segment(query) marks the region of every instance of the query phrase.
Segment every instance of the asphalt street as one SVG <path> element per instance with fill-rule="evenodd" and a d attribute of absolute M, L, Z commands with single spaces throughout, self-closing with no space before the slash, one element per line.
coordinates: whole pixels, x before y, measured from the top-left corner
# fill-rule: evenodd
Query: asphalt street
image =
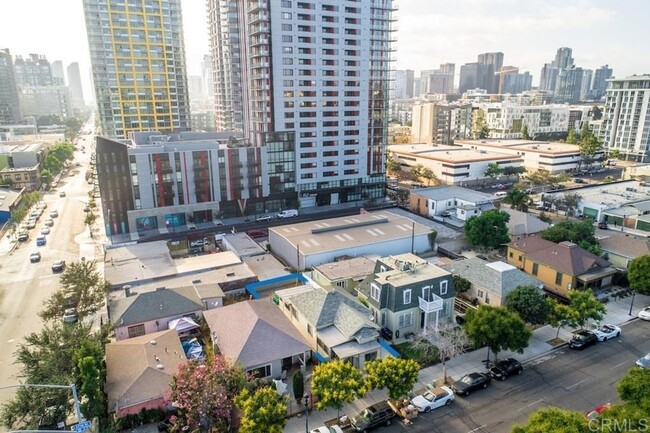
<path fill-rule="evenodd" d="M 0 350 L 0 387 L 13 385 L 19 383 L 18 366 L 14 364 L 14 353 L 26 336 L 41 329 L 43 324 L 38 314 L 44 303 L 59 287 L 59 274 L 54 274 L 51 269 L 52 262 L 59 260 L 72 261 L 79 260 L 81 255 L 87 254 L 92 257 L 92 252 L 81 252 L 78 237 L 83 236 L 86 229 L 83 222 L 85 215 L 82 209 L 89 198 L 88 193 L 90 186 L 86 183 L 84 175 L 89 166 L 90 152 L 83 153 L 78 150 L 67 174 L 63 176 L 57 189 L 44 194 L 43 201 L 47 202 L 47 207 L 37 223 L 36 228 L 29 231 L 30 239 L 26 242 L 18 244 L 17 248 L 0 260 L 0 339 L 2 350 Z M 36 247 L 35 240 L 45 220 L 49 217 L 49 212 L 56 209 L 60 215 L 55 219 L 45 246 Z M 0 389 L 0 404 L 6 402 L 13 396 L 14 390 Z M 83 145 L 88 149 L 94 138 L 90 135 L 84 135 L 79 141 L 79 147 Z M 39 263 L 30 263 L 29 254 L 39 251 L 43 257 Z M 66 192 L 66 197 L 59 197 L 61 191 Z M 77 168 L 75 162 L 79 162 L 83 165 Z"/>
<path fill-rule="evenodd" d="M 650 323 L 636 320 L 625 326 L 621 337 L 578 351 L 563 348 L 526 364 L 523 375 L 511 377 L 502 382 L 493 381 L 487 389 L 478 391 L 467 397 L 459 397 L 449 406 L 437 409 L 428 414 L 420 414 L 408 428 L 399 420 L 390 426 L 379 428 L 377 433 L 387 433 L 403 431 L 441 433 L 508 433 L 514 424 L 525 423 L 531 413 L 543 407 L 556 406 L 584 413 L 603 403 L 618 401 L 616 391 L 617 383 L 638 358 L 650 352 Z M 477 371 L 484 371 L 477 365 Z"/>

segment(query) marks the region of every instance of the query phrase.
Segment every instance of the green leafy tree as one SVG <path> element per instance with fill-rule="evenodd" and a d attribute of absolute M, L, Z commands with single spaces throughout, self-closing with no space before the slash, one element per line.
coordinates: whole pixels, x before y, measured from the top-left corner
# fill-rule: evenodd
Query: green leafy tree
<path fill-rule="evenodd" d="M 511 431 L 513 433 L 593 433 L 587 422 L 579 412 L 570 411 L 554 407 L 540 409 L 529 416 L 528 423 L 524 425 L 514 426 Z"/>
<path fill-rule="evenodd" d="M 286 422 L 286 416 L 287 412 L 286 403 L 286 398 L 279 395 L 276 390 L 269 387 L 264 387 L 256 389 L 252 394 L 246 388 L 235 398 L 235 403 L 242 415 L 240 426 L 238 431 L 241 433 L 282 433 Z"/>
<path fill-rule="evenodd" d="M 490 130 L 488 126 L 486 125 L 482 125 L 478 130 L 478 138 L 480 139 L 484 139 L 489 138 L 490 132 Z"/>
<path fill-rule="evenodd" d="M 506 193 L 506 197 L 502 201 L 511 205 L 511 209 L 516 209 L 523 212 L 527 212 L 528 208 L 529 196 L 523 190 L 516 188 L 512 188 Z"/>
<path fill-rule="evenodd" d="M 577 244 L 582 248 L 586 249 L 598 256 L 599 244 L 595 236 L 595 228 L 589 220 L 580 221 L 564 220 L 540 232 L 540 237 L 546 240 L 557 243 L 568 241 Z"/>
<path fill-rule="evenodd" d="M 304 394 L 304 376 L 301 371 L 297 371 L 293 376 L 292 381 L 292 385 L 293 393 L 297 402 L 301 400 Z"/>
<path fill-rule="evenodd" d="M 481 305 L 477 310 L 471 309 L 466 314 L 464 328 L 468 336 L 473 343 L 478 346 L 487 346 L 489 350 L 497 357 L 499 352 L 506 350 L 522 353 L 527 346 L 532 333 L 527 329 L 524 321 L 520 318 L 518 314 L 508 310 L 504 307 L 494 307 L 487 305 Z"/>
<path fill-rule="evenodd" d="M 95 313 L 102 307 L 110 290 L 110 283 L 106 282 L 103 277 L 98 271 L 95 261 L 77 261 L 67 265 L 60 278 L 60 287 L 45 303 L 44 308 L 39 314 L 44 320 L 59 320 L 64 309 L 71 306 L 76 308 L 78 317 L 82 319 Z"/>
<path fill-rule="evenodd" d="M 337 418 L 338 418 L 340 410 L 344 404 L 353 402 L 355 399 L 360 398 L 365 394 L 365 385 L 363 376 L 361 371 L 348 362 L 339 359 L 326 363 L 317 365 L 313 372 L 311 385 L 312 393 L 316 398 L 316 406 L 320 411 L 329 407 L 337 409 Z"/>
<path fill-rule="evenodd" d="M 592 116 L 595 121 L 600 120 L 602 117 L 602 110 L 599 106 L 595 105 L 592 108 Z"/>
<path fill-rule="evenodd" d="M 579 135 L 574 128 L 571 128 L 568 133 L 566 140 L 566 143 L 571 144 L 578 144 L 580 139 Z"/>
<path fill-rule="evenodd" d="M 547 318 L 549 311 L 549 305 L 542 291 L 537 287 L 531 285 L 519 286 L 505 296 L 505 308 L 516 313 L 527 323 L 536 324 L 542 324 L 546 323 Z"/>
<path fill-rule="evenodd" d="M 412 389 L 419 376 L 420 366 L 416 361 L 409 359 L 389 357 L 380 360 L 366 362 L 365 367 L 367 374 L 366 378 L 369 388 L 378 389 L 387 389 L 389 398 L 394 399 L 398 399 L 407 395 Z"/>
<path fill-rule="evenodd" d="M 450 359 L 462 354 L 469 345 L 469 340 L 464 330 L 460 327 L 447 324 L 440 324 L 437 329 L 430 325 L 414 343 L 413 348 L 423 354 L 436 357 L 443 367 L 443 381 L 447 384 L 447 367 L 446 362 Z"/>
<path fill-rule="evenodd" d="M 522 140 L 531 140 L 531 138 L 529 134 L 528 129 L 526 125 L 524 125 L 521 130 L 522 138 Z"/>
<path fill-rule="evenodd" d="M 568 216 L 573 216 L 576 209 L 578 209 L 579 204 L 583 197 L 578 193 L 567 192 L 563 194 L 561 201 L 564 206 L 566 207 L 566 211 Z"/>
<path fill-rule="evenodd" d="M 387 158 L 386 165 L 387 171 L 390 175 L 394 176 L 401 171 L 401 165 L 392 155 Z"/>
<path fill-rule="evenodd" d="M 476 139 L 484 139 L 489 137 L 489 128 L 487 127 L 486 114 L 484 110 L 478 109 L 474 114 L 475 121 L 473 127 L 473 137 Z"/>
<path fill-rule="evenodd" d="M 499 164 L 495 163 L 490 163 L 484 173 L 484 176 L 492 178 L 496 178 L 504 173 L 504 170 Z"/>
<path fill-rule="evenodd" d="M 454 289 L 456 293 L 461 293 L 465 292 L 471 288 L 471 282 L 468 280 L 460 276 L 456 275 L 452 275 L 452 277 L 454 285 Z"/>
<path fill-rule="evenodd" d="M 542 221 L 547 223 L 551 223 L 552 222 L 552 218 L 547 215 L 543 210 L 538 216 L 538 218 Z"/>
<path fill-rule="evenodd" d="M 417 180 L 422 176 L 423 171 L 425 168 L 423 164 L 418 164 L 412 167 L 411 166 L 410 172 L 413 177 Z"/>
<path fill-rule="evenodd" d="M 231 421 L 235 398 L 243 389 L 245 382 L 245 377 L 242 370 L 220 355 L 216 355 L 201 362 L 188 362 L 180 364 L 178 371 L 172 380 L 169 401 L 174 403 L 179 411 L 177 419 L 173 423 L 173 429 L 180 432 L 183 427 L 189 427 L 190 432 L 205 431 L 226 431 Z"/>
<path fill-rule="evenodd" d="M 609 157 L 614 159 L 618 159 L 620 155 L 620 150 L 618 149 L 614 149 L 609 151 Z"/>
<path fill-rule="evenodd" d="M 645 409 L 650 411 L 650 369 L 631 368 L 623 378 L 618 385 L 617 390 L 618 395 L 623 401 Z"/>
<path fill-rule="evenodd" d="M 79 360 L 77 366 L 82 384 L 80 391 L 80 395 L 84 397 L 81 404 L 82 412 L 86 418 L 91 419 L 106 415 L 106 400 L 103 390 L 105 379 L 105 373 L 102 364 L 102 358 L 97 358 L 90 355 Z"/>
<path fill-rule="evenodd" d="M 628 273 L 627 275 L 630 287 L 638 292 L 646 295 L 650 295 L 650 255 L 645 255 L 633 259 L 628 266 Z"/>
<path fill-rule="evenodd" d="M 49 152 L 45 158 L 43 162 L 43 166 L 45 170 L 49 171 L 51 173 L 59 173 L 63 167 L 63 162 L 59 159 L 55 153 Z"/>
<path fill-rule="evenodd" d="M 585 122 L 583 125 L 580 136 L 580 141 L 578 144 L 581 156 L 584 162 L 588 165 L 593 162 L 595 154 L 602 150 L 602 141 L 589 129 L 588 122 Z"/>
<path fill-rule="evenodd" d="M 88 211 L 90 212 L 87 212 L 85 217 L 84 220 L 84 224 L 88 226 L 92 226 L 95 222 L 97 220 L 97 216 L 92 211 Z"/>
<path fill-rule="evenodd" d="M 481 215 L 472 217 L 467 220 L 464 226 L 464 232 L 470 244 L 475 247 L 486 248 L 498 248 L 509 241 L 508 230 L 506 223 L 510 220 L 510 216 L 507 212 L 493 210 L 485 212 Z"/>
<path fill-rule="evenodd" d="M 41 169 L 40 176 L 41 180 L 45 185 L 49 185 L 52 181 L 53 180 L 53 176 L 51 172 L 47 169 L 43 169 L 42 171 Z"/>
<path fill-rule="evenodd" d="M 557 328 L 556 339 L 559 338 L 559 332 L 562 327 L 567 326 L 576 320 L 576 311 L 568 305 L 557 302 L 555 299 L 548 299 L 549 309 L 547 319 L 550 325 Z"/>
<path fill-rule="evenodd" d="M 428 240 L 432 250 L 435 248 L 435 244 L 438 234 L 437 230 L 431 229 L 429 233 L 427 234 Z"/>
<path fill-rule="evenodd" d="M 520 167 L 506 166 L 503 170 L 503 174 L 507 176 L 508 176 L 509 179 L 512 175 L 517 176 L 517 178 L 526 171 L 524 167 Z"/>
<path fill-rule="evenodd" d="M 606 307 L 596 298 L 591 290 L 588 289 L 583 291 L 577 290 L 573 290 L 569 292 L 569 305 L 574 311 L 573 319 L 571 323 L 572 327 L 584 327 L 590 319 L 597 321 L 601 321 L 606 311 Z"/>
<path fill-rule="evenodd" d="M 422 169 L 421 173 L 421 177 L 427 180 L 427 184 L 431 186 L 431 182 L 437 183 L 438 179 L 436 175 L 431 168 L 426 167 Z"/>

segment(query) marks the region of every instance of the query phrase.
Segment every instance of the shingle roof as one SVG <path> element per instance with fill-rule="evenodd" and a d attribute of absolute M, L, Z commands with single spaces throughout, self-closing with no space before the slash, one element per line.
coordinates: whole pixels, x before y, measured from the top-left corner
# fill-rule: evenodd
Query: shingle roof
<path fill-rule="evenodd" d="M 650 240 L 643 238 L 638 238 L 633 236 L 623 235 L 613 235 L 599 240 L 600 247 L 603 251 L 608 252 L 628 258 L 632 259 L 641 256 L 650 254 Z"/>
<path fill-rule="evenodd" d="M 187 360 L 177 334 L 175 330 L 167 330 L 142 336 L 110 343 L 106 347 L 106 378 L 105 391 L 108 397 L 108 407 L 110 411 L 163 397 L 169 386 L 172 376 L 177 373 L 179 365 Z"/>
<path fill-rule="evenodd" d="M 240 363 L 244 368 L 256 366 L 311 350 L 299 332 L 276 306 L 268 298 L 250 301 L 242 302 L 204 312 L 204 317 L 211 330 L 216 333 L 217 344 L 223 355 Z"/>
<path fill-rule="evenodd" d="M 507 224 L 509 234 L 516 236 L 523 235 L 529 235 L 541 232 L 550 226 L 550 224 L 543 221 L 531 214 L 512 209 L 506 206 L 502 206 L 500 210 L 504 211 L 510 215 L 510 219 Z"/>
<path fill-rule="evenodd" d="M 495 262 L 491 263 L 479 258 L 472 258 L 468 259 L 455 261 L 449 264 L 441 265 L 442 268 L 452 273 L 466 279 L 476 286 L 492 291 L 502 297 L 506 296 L 509 292 L 520 286 L 530 285 L 539 287 L 541 282 L 513 266 L 502 262 Z"/>
<path fill-rule="evenodd" d="M 108 305 L 109 313 L 112 323 L 122 325 L 128 325 L 161 319 L 167 317 L 186 314 L 202 310 L 205 308 L 195 289 L 191 286 L 171 289 L 164 289 L 143 293 L 112 301 Z"/>
<path fill-rule="evenodd" d="M 541 238 L 537 236 L 529 236 L 527 237 L 513 241 L 507 244 L 507 246 L 512 247 L 525 253 L 533 252 L 556 245 L 555 243 Z"/>
<path fill-rule="evenodd" d="M 354 300 L 335 290 L 329 292 L 321 288 L 316 288 L 307 292 L 298 294 L 290 298 L 295 308 L 303 314 L 308 322 L 318 330 L 334 325 L 342 333 L 348 338 L 353 338 L 363 328 L 378 329 L 378 326 L 369 319 L 371 315 L 371 311 Z"/>
<path fill-rule="evenodd" d="M 581 275 L 596 268 L 605 268 L 611 266 L 609 262 L 585 250 L 570 242 L 562 242 L 558 244 L 551 243 L 554 245 L 532 252 L 526 253 L 526 257 L 536 262 L 544 264 L 564 273 L 576 276 Z"/>

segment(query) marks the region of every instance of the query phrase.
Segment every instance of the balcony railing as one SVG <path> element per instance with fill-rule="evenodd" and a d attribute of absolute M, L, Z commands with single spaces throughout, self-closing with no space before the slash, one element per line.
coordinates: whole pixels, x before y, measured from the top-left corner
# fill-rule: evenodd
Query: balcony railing
<path fill-rule="evenodd" d="M 430 301 L 428 301 L 421 297 L 419 297 L 419 308 L 426 313 L 432 313 L 443 309 L 443 304 L 444 300 L 435 294 L 429 295 Z"/>

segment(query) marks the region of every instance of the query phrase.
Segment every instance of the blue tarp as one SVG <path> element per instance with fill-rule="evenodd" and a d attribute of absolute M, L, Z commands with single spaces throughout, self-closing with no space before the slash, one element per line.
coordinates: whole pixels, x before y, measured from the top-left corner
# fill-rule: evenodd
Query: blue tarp
<path fill-rule="evenodd" d="M 195 338 L 191 340 L 187 340 L 181 342 L 183 349 L 188 359 L 204 359 L 204 353 L 202 347 Z"/>
<path fill-rule="evenodd" d="M 315 358 L 321 363 L 326 363 L 328 362 L 328 358 L 327 358 L 318 352 L 313 352 Z"/>
<path fill-rule="evenodd" d="M 258 291 L 258 289 L 263 289 L 267 286 L 272 286 L 276 284 L 285 282 L 286 281 L 296 280 L 303 284 L 307 284 L 307 279 L 303 275 L 298 273 L 295 273 L 274 278 L 247 284 L 245 287 L 247 292 L 252 295 L 253 299 L 261 299 L 262 297 Z"/>
<path fill-rule="evenodd" d="M 385 340 L 381 338 L 378 341 L 379 345 L 386 350 L 387 350 L 390 355 L 396 358 L 400 358 L 401 355 Z"/>

